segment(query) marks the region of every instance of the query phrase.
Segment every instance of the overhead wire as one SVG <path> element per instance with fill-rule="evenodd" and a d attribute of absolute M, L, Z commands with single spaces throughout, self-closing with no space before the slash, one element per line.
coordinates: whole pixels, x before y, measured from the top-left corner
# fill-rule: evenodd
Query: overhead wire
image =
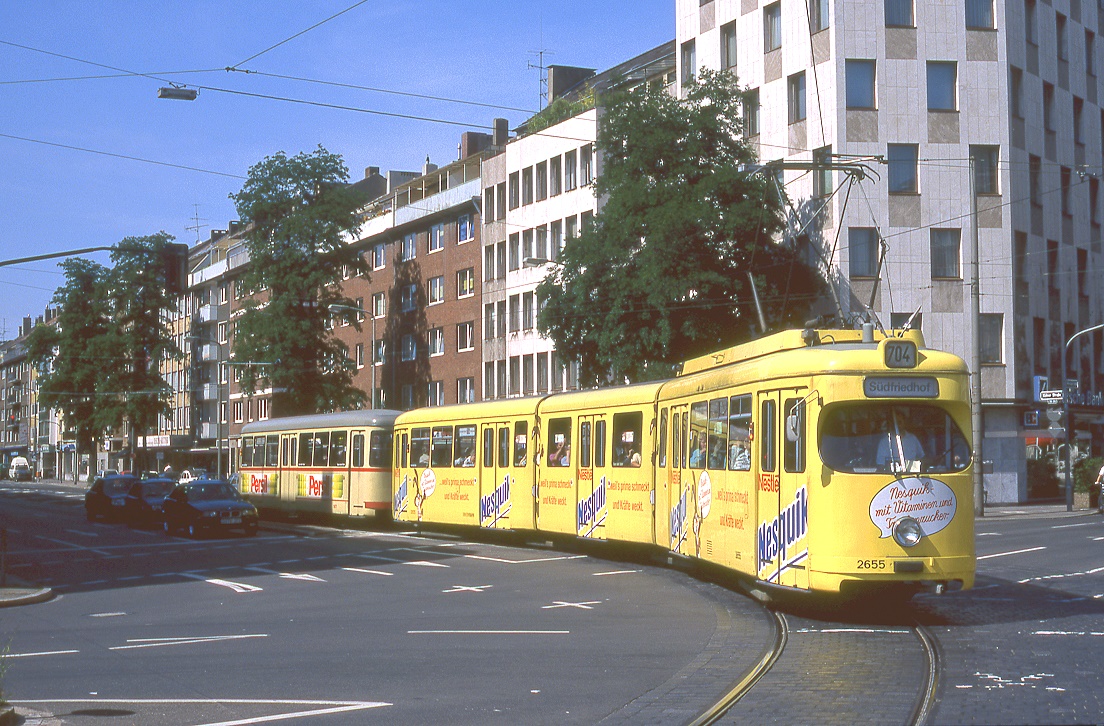
<path fill-rule="evenodd" d="M 236 68 L 245 64 L 287 43 L 356 8 L 368 2 L 370 0 L 361 0 L 348 7 L 318 22 L 303 30 L 296 33 L 233 65 L 231 68 Z"/>

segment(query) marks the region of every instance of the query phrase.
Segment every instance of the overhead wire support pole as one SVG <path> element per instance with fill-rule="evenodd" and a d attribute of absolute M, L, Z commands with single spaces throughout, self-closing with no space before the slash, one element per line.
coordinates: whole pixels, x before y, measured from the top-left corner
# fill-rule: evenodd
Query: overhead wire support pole
<path fill-rule="evenodd" d="M 980 247 L 976 187 L 975 158 L 972 153 L 969 159 L 969 181 L 971 232 L 972 241 L 971 248 L 970 321 L 969 346 L 969 361 L 971 388 L 971 433 L 973 441 L 973 488 L 975 516 L 984 516 L 985 504 L 984 476 L 982 452 L 981 370 L 980 329 Z"/>
<path fill-rule="evenodd" d="M 92 252 L 113 251 L 117 248 L 113 246 L 99 246 L 39 255 L 28 257 L 9 260 L 0 260 L 0 267 L 39 261 L 73 256 Z"/>

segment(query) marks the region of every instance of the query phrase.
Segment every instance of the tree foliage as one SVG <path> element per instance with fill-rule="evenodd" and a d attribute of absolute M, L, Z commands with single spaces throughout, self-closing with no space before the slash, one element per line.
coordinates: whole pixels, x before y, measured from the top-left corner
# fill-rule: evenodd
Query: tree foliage
<path fill-rule="evenodd" d="M 67 429 L 59 438 L 65 437 L 71 431 L 79 453 L 93 450 L 107 421 L 100 415 L 102 410 L 97 404 L 97 395 L 100 390 L 104 371 L 119 362 L 106 345 L 110 322 L 110 313 L 106 298 L 109 270 L 90 260 L 75 258 L 61 262 L 66 283 L 56 291 L 52 301 L 59 306 L 59 315 L 53 324 L 35 326 L 27 340 L 28 359 L 39 371 L 38 383 L 40 411 L 56 409 L 62 413 L 62 420 Z"/>
<path fill-rule="evenodd" d="M 784 224 L 778 192 L 770 175 L 747 172 L 757 159 L 742 134 L 741 91 L 732 75 L 705 71 L 680 100 L 663 90 L 642 88 L 606 97 L 600 114 L 597 144 L 602 166 L 595 187 L 603 206 L 590 224 L 566 244 L 557 265 L 538 288 L 538 295 L 547 302 L 539 317 L 540 331 L 554 341 L 563 358 L 580 360 L 582 376 L 598 382 L 654 379 L 669 376 L 675 363 L 760 335 L 748 273 L 752 273 L 769 325 L 780 326 L 800 319 L 823 290 L 823 279 L 792 250 L 774 241 Z"/>
<path fill-rule="evenodd" d="M 319 149 L 289 157 L 281 151 L 253 166 L 243 187 L 233 198 L 241 219 L 248 224 L 246 242 L 251 262 L 241 284 L 261 295 L 245 302 L 233 338 L 233 354 L 240 361 L 279 362 L 268 368 L 242 367 L 241 385 L 248 393 L 256 390 L 260 381 L 265 380 L 275 389 L 274 408 L 281 416 L 355 407 L 363 401 L 365 394 L 353 385 L 354 364 L 349 361 L 347 347 L 330 333 L 325 324 L 331 316 L 329 306 L 353 304 L 339 292 L 344 269 L 355 275 L 368 272 L 359 254 L 348 243 L 349 235 L 359 229 L 358 200 L 347 186 L 348 172 L 340 156 Z"/>

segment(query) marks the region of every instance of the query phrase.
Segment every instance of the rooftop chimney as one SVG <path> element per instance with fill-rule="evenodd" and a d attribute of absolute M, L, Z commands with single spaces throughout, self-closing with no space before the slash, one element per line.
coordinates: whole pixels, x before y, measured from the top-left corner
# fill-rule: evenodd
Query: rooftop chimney
<path fill-rule="evenodd" d="M 492 142 L 493 146 L 501 148 L 505 146 L 509 138 L 509 131 L 508 120 L 504 118 L 495 118 L 493 122 L 493 135 Z"/>

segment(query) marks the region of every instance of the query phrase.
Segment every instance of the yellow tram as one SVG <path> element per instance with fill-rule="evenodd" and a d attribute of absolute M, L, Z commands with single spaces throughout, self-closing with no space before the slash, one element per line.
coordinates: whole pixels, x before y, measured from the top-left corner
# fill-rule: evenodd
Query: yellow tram
<path fill-rule="evenodd" d="M 970 588 L 975 572 L 968 371 L 960 357 L 925 348 L 920 331 L 875 332 L 867 330 L 790 330 L 686 362 L 677 378 L 659 382 L 409 411 L 395 419 L 393 514 L 399 520 L 527 530 L 651 545 L 728 568 L 766 584 L 802 591 L 847 592 L 874 586 L 909 591 Z"/>
<path fill-rule="evenodd" d="M 398 412 L 387 410 L 362 410 L 338 413 L 280 418 L 246 424 L 242 429 L 238 481 L 240 491 L 260 508 L 354 516 L 363 516 L 373 512 L 390 513 L 392 426 Z"/>

